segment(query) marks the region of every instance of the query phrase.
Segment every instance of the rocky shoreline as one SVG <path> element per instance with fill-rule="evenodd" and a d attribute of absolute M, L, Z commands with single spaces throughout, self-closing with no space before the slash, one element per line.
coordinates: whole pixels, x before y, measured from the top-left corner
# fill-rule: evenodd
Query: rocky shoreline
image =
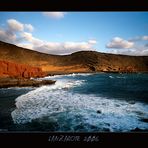
<path fill-rule="evenodd" d="M 30 86 L 34 87 L 38 87 L 44 85 L 48 85 L 55 84 L 56 81 L 50 80 L 39 80 L 25 79 L 8 78 L 1 78 L 0 81 L 0 88 L 4 88 L 15 87 L 30 87 Z"/>

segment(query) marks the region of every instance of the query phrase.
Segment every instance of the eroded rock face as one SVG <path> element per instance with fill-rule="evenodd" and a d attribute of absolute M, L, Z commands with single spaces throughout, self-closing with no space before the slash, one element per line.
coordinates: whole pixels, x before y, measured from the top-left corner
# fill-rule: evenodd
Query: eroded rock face
<path fill-rule="evenodd" d="M 0 59 L 0 77 L 11 77 L 24 78 L 37 77 L 41 77 L 45 75 L 46 74 L 42 72 L 41 68 L 29 66 L 28 65 L 18 64 L 11 62 L 5 61 L 1 61 Z"/>

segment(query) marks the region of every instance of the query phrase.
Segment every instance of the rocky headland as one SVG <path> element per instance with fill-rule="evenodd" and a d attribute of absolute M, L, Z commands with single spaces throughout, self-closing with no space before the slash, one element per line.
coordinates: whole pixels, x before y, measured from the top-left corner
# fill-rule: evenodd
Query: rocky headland
<path fill-rule="evenodd" d="M 54 55 L 42 53 L 35 51 L 19 47 L 15 45 L 7 43 L 0 41 L 0 79 L 8 78 L 19 79 L 30 79 L 31 77 L 35 78 L 39 77 L 43 77 L 49 75 L 59 74 L 78 73 L 83 73 L 106 72 L 125 73 L 142 72 L 148 72 L 148 56 L 137 56 L 119 55 L 103 53 L 98 52 L 94 51 L 81 51 L 67 55 Z"/>

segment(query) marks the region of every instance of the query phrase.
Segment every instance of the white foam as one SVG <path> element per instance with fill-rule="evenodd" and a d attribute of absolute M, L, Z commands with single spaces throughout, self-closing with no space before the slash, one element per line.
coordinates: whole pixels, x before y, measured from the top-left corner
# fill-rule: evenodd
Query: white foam
<path fill-rule="evenodd" d="M 123 76 L 111 76 L 110 74 L 109 78 L 113 79 L 116 78 L 121 79 L 125 79 L 125 77 Z"/>
<path fill-rule="evenodd" d="M 53 116 L 57 121 L 59 121 L 60 127 L 59 131 L 62 130 L 62 125 L 68 124 L 71 129 L 69 130 L 73 131 L 77 125 L 84 124 L 94 126 L 100 128 L 108 128 L 112 131 L 128 131 L 136 128 L 148 129 L 148 124 L 139 120 L 142 118 L 148 118 L 148 105 L 140 103 L 131 104 L 125 101 L 113 100 L 101 97 L 97 97 L 92 95 L 78 94 L 70 92 L 62 89 L 67 87 L 71 87 L 75 86 L 70 84 L 72 83 L 66 84 L 61 82 L 57 82 L 56 86 L 43 86 L 24 95 L 20 96 L 16 99 L 16 109 L 11 113 L 14 123 L 21 124 L 25 123 L 30 122 L 34 119 L 38 119 L 44 117 L 49 117 L 49 118 Z M 65 113 L 65 119 L 63 118 L 60 122 L 59 117 L 62 113 Z M 80 116 L 80 120 L 78 122 L 76 116 Z M 91 130 L 87 125 L 86 130 Z M 102 113 L 97 113 L 98 109 Z M 56 116 L 57 113 L 59 116 Z M 140 112 L 141 114 L 137 113 Z"/>
<path fill-rule="evenodd" d="M 115 78 L 124 79 L 126 78 L 123 76 L 118 76 Z"/>
<path fill-rule="evenodd" d="M 17 91 L 22 90 L 32 90 L 36 88 L 32 87 L 10 87 L 8 88 L 0 88 L 3 90 L 19 90 Z"/>
<path fill-rule="evenodd" d="M 108 77 L 113 79 L 115 77 L 112 76 L 110 76 Z"/>
<path fill-rule="evenodd" d="M 52 79 L 56 78 L 69 77 L 82 76 L 87 76 L 95 74 L 93 73 L 75 73 L 71 74 L 59 75 L 49 76 L 42 78 L 38 78 L 41 79 Z"/>

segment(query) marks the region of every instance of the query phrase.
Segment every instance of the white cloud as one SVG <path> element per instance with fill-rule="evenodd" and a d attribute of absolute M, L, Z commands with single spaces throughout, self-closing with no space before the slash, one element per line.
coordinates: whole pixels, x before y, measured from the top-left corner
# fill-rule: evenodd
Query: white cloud
<path fill-rule="evenodd" d="M 14 32 L 19 31 L 23 31 L 24 29 L 24 25 L 18 21 L 14 19 L 11 19 L 7 20 L 7 21 L 9 28 L 11 31 L 16 31 Z"/>
<path fill-rule="evenodd" d="M 31 24 L 24 24 L 25 29 L 26 29 L 31 32 L 35 29 L 34 28 Z"/>
<path fill-rule="evenodd" d="M 55 19 L 59 19 L 64 18 L 64 17 L 66 13 L 67 12 L 42 12 L 43 14 L 44 15 L 50 18 Z"/>
<path fill-rule="evenodd" d="M 122 38 L 116 37 L 112 39 L 114 40 L 110 40 L 112 41 L 106 45 L 107 48 L 111 48 L 112 49 L 107 51 L 110 53 L 119 54 L 129 55 L 144 56 L 148 56 L 148 48 L 147 43 L 143 43 L 142 41 L 146 41 L 148 40 L 148 36 L 138 36 L 136 37 L 135 37 L 129 40 L 123 40 Z"/>
<path fill-rule="evenodd" d="M 87 42 L 90 44 L 96 44 L 98 42 L 94 39 L 92 39 Z"/>
<path fill-rule="evenodd" d="M 29 49 L 33 49 L 33 44 L 28 43 L 24 44 L 22 43 L 18 43 L 17 46 Z"/>
<path fill-rule="evenodd" d="M 22 47 L 34 50 L 41 52 L 52 54 L 58 54 L 56 55 L 62 54 L 60 55 L 67 54 L 71 54 L 71 53 L 79 51 L 94 50 L 94 45 L 98 43 L 95 39 L 91 39 L 87 41 L 82 42 L 51 42 L 42 40 L 33 36 L 31 32 L 35 29 L 34 28 L 31 24 L 24 24 L 18 21 L 13 19 L 9 19 L 8 21 L 7 19 L 7 26 L 2 28 L 0 28 L 0 40 L 6 42 L 10 43 L 15 44 Z M 148 36 L 147 35 L 143 36 L 138 36 L 130 40 L 126 40 L 119 37 L 116 37 L 111 40 L 106 46 L 109 50 L 108 52 L 117 54 L 134 55 L 148 55 L 148 46 L 146 42 L 144 42 L 148 40 Z M 143 44 L 139 44 L 139 42 L 141 43 Z"/>
<path fill-rule="evenodd" d="M 4 41 L 5 42 L 12 43 L 21 47 L 22 47 L 34 50 L 41 52 L 52 54 L 70 54 L 77 51 L 86 50 L 94 50 L 94 48 L 93 46 L 98 42 L 95 40 L 89 40 L 85 42 L 51 42 L 42 40 L 38 38 L 34 37 L 32 33 L 29 33 L 34 29 L 32 25 L 30 24 L 25 24 L 21 23 L 16 20 L 12 19 L 7 20 L 7 22 L 8 26 L 6 28 L 0 29 L 0 40 Z M 24 32 L 26 31 L 31 31 L 29 32 Z"/>
<path fill-rule="evenodd" d="M 16 32 L 23 31 L 25 30 L 23 29 L 25 29 L 31 32 L 35 29 L 34 28 L 31 24 L 24 24 L 14 19 L 10 19 L 8 20 L 7 21 L 7 22 L 9 30 Z"/>
<path fill-rule="evenodd" d="M 39 39 L 33 36 L 32 33 L 28 33 L 34 30 L 34 27 L 30 24 L 24 24 L 14 19 L 9 19 L 8 21 L 7 19 L 7 24 L 6 28 L 0 29 L 0 40 L 1 40 L 5 42 L 12 43 L 18 45 L 18 46 L 34 50 L 38 50 L 36 51 L 52 54 L 70 54 L 77 51 L 86 50 L 94 50 L 94 48 L 93 46 L 98 42 L 95 40 L 89 40 L 86 42 L 62 42 L 64 43 L 56 42 L 50 42 Z M 45 12 L 44 14 L 54 18 L 62 18 L 67 13 L 63 12 Z M 30 31 L 28 32 L 23 32 L 25 31 Z"/>
<path fill-rule="evenodd" d="M 94 48 L 87 42 L 65 42 L 61 43 L 55 42 L 42 42 L 42 44 L 31 44 L 33 43 L 27 44 L 19 44 L 17 45 L 25 48 L 27 48 L 32 49 L 37 51 L 46 53 L 51 54 L 55 54 L 59 55 L 70 54 L 74 52 L 81 51 L 94 50 Z"/>
<path fill-rule="evenodd" d="M 148 56 L 148 47 L 147 47 L 144 45 L 135 45 L 133 48 L 133 52 L 131 52 L 131 55 L 142 55 L 140 56 L 144 55 L 142 56 Z"/>
<path fill-rule="evenodd" d="M 147 47 L 144 45 L 135 45 L 133 48 L 129 49 L 116 49 L 108 50 L 108 53 L 119 54 L 126 55 L 141 56 L 148 56 L 148 47 Z"/>
<path fill-rule="evenodd" d="M 24 32 L 24 29 L 27 29 L 29 31 L 33 31 L 34 28 L 33 27 L 31 24 L 24 24 L 14 19 L 8 19 L 7 22 L 7 26 L 5 26 L 2 28 L 0 28 L 0 40 L 6 42 L 14 44 L 18 44 L 25 38 L 21 36 L 19 35 Z"/>
<path fill-rule="evenodd" d="M 143 35 L 142 40 L 148 40 L 148 36 L 144 36 Z"/>
<path fill-rule="evenodd" d="M 141 41 L 147 41 L 148 40 L 148 36 L 146 35 L 144 36 L 138 36 L 130 39 L 128 40 L 134 42 Z"/>
<path fill-rule="evenodd" d="M 128 41 L 123 39 L 119 37 L 116 37 L 112 39 L 106 46 L 108 48 L 122 49 L 128 49 L 133 47 L 134 43 L 135 42 Z"/>
<path fill-rule="evenodd" d="M 42 40 L 35 37 L 30 33 L 26 32 L 22 32 L 20 35 L 20 36 L 23 40 L 24 41 L 29 43 L 25 44 L 17 44 L 17 45 L 22 47 L 31 49 L 36 50 L 40 52 L 42 52 L 52 54 L 69 54 L 77 51 L 84 50 L 94 50 L 93 46 L 98 42 L 95 40 L 90 40 L 86 42 L 51 42 Z"/>
<path fill-rule="evenodd" d="M 65 42 L 61 43 L 53 42 L 47 42 L 40 47 L 41 52 L 42 50 L 47 53 L 54 54 L 70 54 L 74 52 L 80 51 L 84 50 L 82 51 L 91 50 L 96 50 L 92 47 L 94 46 L 88 42 Z"/>
<path fill-rule="evenodd" d="M 23 40 L 26 40 L 30 42 L 32 42 L 33 37 L 31 33 L 26 32 L 22 32 L 24 33 L 21 33 L 21 37 L 25 39 Z"/>
<path fill-rule="evenodd" d="M 12 32 L 8 30 L 4 30 L 0 29 L 0 40 L 6 42 L 11 43 L 15 43 L 16 39 L 16 35 Z"/>
<path fill-rule="evenodd" d="M 148 56 L 148 49 L 146 49 L 144 50 L 140 53 L 142 55 Z M 138 54 L 138 55 L 139 55 L 139 54 Z"/>
<path fill-rule="evenodd" d="M 24 32 L 19 35 L 24 39 L 22 40 L 29 42 L 33 44 L 33 46 L 41 46 L 43 43 L 43 41 L 32 36 L 32 34 L 27 32 Z"/>
<path fill-rule="evenodd" d="M 31 33 L 30 33 L 25 32 L 21 34 L 21 36 L 24 40 L 25 41 L 29 42 L 29 44 L 18 44 L 18 46 L 25 47 L 25 48 L 28 47 L 31 49 L 36 50 L 40 52 L 42 52 L 52 54 L 70 54 L 77 51 L 86 50 L 94 50 L 93 45 L 94 45 L 94 41 L 93 44 L 88 41 L 89 42 L 62 42 L 64 43 L 56 42 L 49 42 L 41 40 L 37 38 L 33 37 Z"/>

